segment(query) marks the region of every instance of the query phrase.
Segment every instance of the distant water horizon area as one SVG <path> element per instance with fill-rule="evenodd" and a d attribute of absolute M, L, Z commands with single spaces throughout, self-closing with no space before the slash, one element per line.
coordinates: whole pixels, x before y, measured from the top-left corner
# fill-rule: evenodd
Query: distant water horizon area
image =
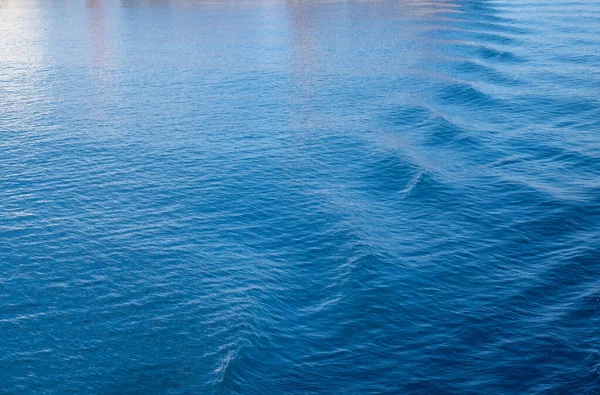
<path fill-rule="evenodd" d="M 0 0 L 0 394 L 600 394 L 600 3 L 596 1 L 475 0 Z"/>

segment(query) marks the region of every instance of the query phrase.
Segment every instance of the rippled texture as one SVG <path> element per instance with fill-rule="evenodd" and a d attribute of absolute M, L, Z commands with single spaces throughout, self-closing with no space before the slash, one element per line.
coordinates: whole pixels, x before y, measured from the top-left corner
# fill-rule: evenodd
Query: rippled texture
<path fill-rule="evenodd" d="M 593 1 L 258 1 L 127 0 L 53 1 L 0 0 L 0 390 L 9 393 L 231 393 L 248 394 L 313 393 L 596 394 L 600 392 L 600 3 Z"/>

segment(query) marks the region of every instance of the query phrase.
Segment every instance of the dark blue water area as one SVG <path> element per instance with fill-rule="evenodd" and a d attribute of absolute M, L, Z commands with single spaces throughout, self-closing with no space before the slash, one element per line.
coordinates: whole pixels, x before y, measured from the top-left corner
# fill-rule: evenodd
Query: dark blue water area
<path fill-rule="evenodd" d="M 594 1 L 480 0 L 399 1 L 189 0 L 0 0 L 0 393 L 81 394 L 347 394 L 370 393 L 435 394 L 600 394 L 600 4 Z"/>

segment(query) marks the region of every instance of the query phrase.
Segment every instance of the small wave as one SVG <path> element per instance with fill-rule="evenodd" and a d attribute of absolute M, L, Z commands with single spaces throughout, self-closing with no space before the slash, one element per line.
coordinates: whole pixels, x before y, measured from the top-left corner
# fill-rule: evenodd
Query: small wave
<path fill-rule="evenodd" d="M 444 103 L 453 104 L 467 105 L 471 106 L 476 105 L 485 108 L 501 108 L 502 106 L 500 100 L 482 91 L 467 83 L 460 83 L 456 83 L 448 84 L 440 89 L 438 96 Z"/>
<path fill-rule="evenodd" d="M 401 191 L 400 192 L 402 196 L 401 199 L 406 199 L 411 193 L 415 188 L 422 178 L 424 174 L 424 171 L 419 171 L 408 183 L 406 187 Z"/>
<path fill-rule="evenodd" d="M 214 378 L 212 381 L 212 385 L 217 385 L 223 382 L 231 363 L 235 360 L 239 352 L 239 349 L 235 349 L 227 352 L 225 356 L 221 360 L 219 365 L 213 372 Z"/>
<path fill-rule="evenodd" d="M 501 50 L 490 47 L 484 46 L 480 46 L 474 50 L 474 54 L 480 58 L 489 61 L 495 61 L 503 63 L 508 63 L 517 64 L 524 63 L 525 59 L 518 55 L 512 52 L 508 51 Z"/>

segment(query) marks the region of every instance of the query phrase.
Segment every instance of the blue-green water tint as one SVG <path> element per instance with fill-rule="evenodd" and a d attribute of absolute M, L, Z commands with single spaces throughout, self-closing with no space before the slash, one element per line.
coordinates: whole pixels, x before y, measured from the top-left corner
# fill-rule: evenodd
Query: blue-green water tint
<path fill-rule="evenodd" d="M 38 1 L 0 0 L 0 393 L 237 393 L 241 394 L 322 393 L 486 394 L 563 393 L 592 394 L 600 392 L 600 5 L 594 1 L 158 1 Z"/>

